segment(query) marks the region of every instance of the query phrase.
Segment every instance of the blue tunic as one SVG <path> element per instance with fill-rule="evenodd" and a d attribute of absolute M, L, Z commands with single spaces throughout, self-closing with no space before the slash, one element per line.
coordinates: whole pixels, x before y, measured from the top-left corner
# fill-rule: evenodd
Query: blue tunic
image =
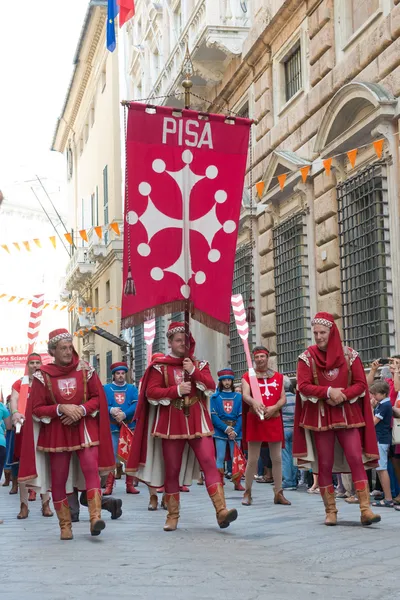
<path fill-rule="evenodd" d="M 133 431 L 136 423 L 133 419 L 137 404 L 138 398 L 138 390 L 135 385 L 125 383 L 123 386 L 116 385 L 114 382 L 103 387 L 106 395 L 111 426 L 111 432 L 119 432 L 120 426 L 113 418 L 110 413 L 112 408 L 120 408 L 125 413 L 126 417 L 124 421 L 129 427 Z"/>
<path fill-rule="evenodd" d="M 237 435 L 236 440 L 241 440 L 242 436 L 242 395 L 235 392 L 218 391 L 211 397 L 210 404 L 212 422 L 215 430 L 214 437 L 218 439 L 222 439 L 228 441 L 228 436 L 225 430 L 232 422 L 234 423 L 232 426 Z"/>

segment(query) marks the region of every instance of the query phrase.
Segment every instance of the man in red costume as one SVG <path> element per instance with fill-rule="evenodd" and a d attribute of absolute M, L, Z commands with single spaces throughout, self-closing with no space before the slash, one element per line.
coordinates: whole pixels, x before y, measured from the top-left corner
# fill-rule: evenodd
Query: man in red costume
<path fill-rule="evenodd" d="M 243 408 L 243 437 L 244 445 L 248 447 L 248 459 L 245 476 L 245 491 L 242 504 L 249 507 L 252 503 L 252 497 L 251 492 L 262 445 L 268 445 L 272 463 L 272 471 L 274 479 L 274 503 L 284 505 L 292 504 L 284 496 L 282 488 L 282 445 L 284 441 L 284 432 L 281 408 L 287 403 L 283 384 L 283 375 L 270 369 L 268 365 L 269 352 L 264 346 L 257 346 L 253 351 L 256 375 L 262 398 L 263 404 L 259 404 L 252 396 L 249 375 L 246 371 L 242 378 Z"/>
<path fill-rule="evenodd" d="M 337 512 L 331 472 L 345 473 L 350 471 L 360 504 L 362 525 L 369 525 L 380 521 L 380 516 L 373 513 L 370 508 L 369 488 L 364 463 L 374 467 L 379 456 L 367 383 L 362 363 L 356 351 L 343 346 L 338 329 L 331 314 L 320 311 L 312 322 L 315 345 L 311 346 L 299 357 L 297 373 L 298 391 L 296 401 L 293 454 L 298 460 L 299 466 L 312 466 L 313 472 L 318 473 L 318 481 L 326 512 L 325 524 L 331 526 L 337 524 Z"/>
<path fill-rule="evenodd" d="M 49 333 L 48 352 L 54 359 L 54 363 L 43 366 L 35 373 L 27 405 L 25 429 L 22 449 L 19 480 L 28 483 L 30 487 L 51 488 L 55 507 L 59 521 L 62 540 L 72 540 L 71 516 L 67 498 L 67 480 L 71 493 L 74 486 L 81 490 L 86 488 L 89 508 L 91 534 L 97 537 L 106 525 L 101 518 L 101 492 L 99 472 L 109 472 L 115 468 L 115 463 L 109 425 L 108 408 L 100 380 L 92 367 L 79 359 L 78 355 L 73 347 L 71 334 L 66 329 L 59 329 Z M 84 478 L 79 481 L 72 474 L 78 472 L 78 466 Z M 52 482 L 46 481 L 47 459 Z M 38 431 L 36 422 L 41 422 Z M 71 463 L 71 456 L 76 464 Z"/>
<path fill-rule="evenodd" d="M 216 466 L 212 424 L 207 405 L 207 399 L 216 389 L 207 363 L 195 360 L 194 355 L 195 342 L 191 335 L 189 357 L 185 358 L 185 332 L 184 323 L 170 323 L 167 335 L 170 351 L 169 355 L 154 359 L 146 371 L 142 382 L 137 410 L 135 416 L 137 423 L 131 449 L 125 472 L 135 474 L 149 485 L 156 488 L 165 485 L 165 500 L 168 511 L 164 531 L 176 531 L 179 517 L 180 487 L 180 479 L 184 485 L 192 484 L 192 478 L 198 476 L 197 460 L 205 476 L 207 490 L 215 507 L 219 528 L 225 528 L 237 518 L 237 510 L 227 510 L 220 475 Z M 189 406 L 189 416 L 185 416 L 184 405 Z"/>

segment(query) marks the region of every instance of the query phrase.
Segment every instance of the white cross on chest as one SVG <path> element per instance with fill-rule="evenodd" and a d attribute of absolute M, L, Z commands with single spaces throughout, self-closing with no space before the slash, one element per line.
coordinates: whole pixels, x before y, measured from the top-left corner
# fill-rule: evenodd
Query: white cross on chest
<path fill-rule="evenodd" d="M 272 387 L 276 389 L 278 385 L 276 381 L 272 381 L 269 385 L 266 378 L 265 378 L 263 379 L 264 383 L 260 383 L 260 381 L 258 382 L 262 396 L 269 397 L 271 394 L 268 387 Z"/>

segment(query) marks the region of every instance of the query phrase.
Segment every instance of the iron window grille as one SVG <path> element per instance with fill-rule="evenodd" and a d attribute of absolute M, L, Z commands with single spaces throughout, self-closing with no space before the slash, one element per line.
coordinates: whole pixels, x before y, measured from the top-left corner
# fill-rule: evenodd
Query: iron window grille
<path fill-rule="evenodd" d="M 340 260 L 341 286 L 344 342 L 361 353 L 363 362 L 367 363 L 381 356 L 389 356 L 394 346 L 393 304 L 390 257 L 388 194 L 384 163 L 376 163 L 337 187 Z"/>
<path fill-rule="evenodd" d="M 146 356 L 147 358 L 146 345 L 144 339 L 144 326 L 145 325 L 141 324 L 134 327 L 134 360 L 135 382 L 138 386 L 140 381 L 145 371 L 146 367 Z"/>
<path fill-rule="evenodd" d="M 252 249 L 251 244 L 245 244 L 237 249 L 235 259 L 233 281 L 232 290 L 232 294 L 242 294 L 245 307 L 248 306 L 252 288 Z M 230 344 L 230 363 L 237 380 L 241 378 L 242 374 L 247 371 L 247 364 L 242 341 L 238 334 L 234 317 L 231 310 L 229 334 Z M 249 345 L 252 346 L 253 342 L 253 332 L 250 325 L 249 332 Z"/>
<path fill-rule="evenodd" d="M 279 371 L 288 375 L 295 375 L 298 357 L 307 345 L 310 313 L 309 304 L 308 257 L 305 213 L 299 213 L 292 216 L 273 229 L 274 276 L 275 290 L 276 314 L 277 354 Z"/>
<path fill-rule="evenodd" d="M 301 53 L 300 41 L 297 46 L 293 50 L 289 56 L 284 62 L 285 84 L 285 92 L 286 102 L 290 100 L 302 87 L 302 76 Z"/>
<path fill-rule="evenodd" d="M 113 361 L 112 358 L 112 351 L 107 351 L 106 356 L 106 374 L 107 382 L 108 384 L 112 382 L 111 365 Z"/>

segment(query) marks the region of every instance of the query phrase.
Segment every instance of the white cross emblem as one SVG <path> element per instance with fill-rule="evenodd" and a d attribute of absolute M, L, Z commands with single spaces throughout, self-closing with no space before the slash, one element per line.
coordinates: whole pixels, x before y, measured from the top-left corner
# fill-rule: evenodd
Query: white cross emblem
<path fill-rule="evenodd" d="M 269 390 L 269 387 L 272 387 L 276 389 L 278 386 L 277 382 L 275 381 L 274 381 L 269 384 L 268 383 L 266 378 L 263 379 L 264 383 L 259 383 L 260 390 L 262 395 L 266 397 L 269 397 L 271 394 Z M 260 388 L 264 388 L 264 392 L 262 389 Z"/>

